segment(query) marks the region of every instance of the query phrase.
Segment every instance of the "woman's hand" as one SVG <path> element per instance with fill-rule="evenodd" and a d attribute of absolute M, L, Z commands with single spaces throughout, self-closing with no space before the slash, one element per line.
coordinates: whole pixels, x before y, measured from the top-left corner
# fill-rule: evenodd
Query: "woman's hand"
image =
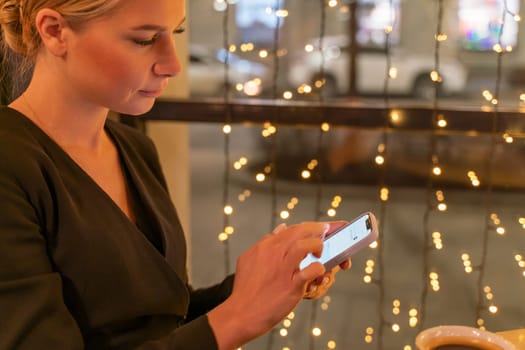
<path fill-rule="evenodd" d="M 314 263 L 303 269 L 299 270 L 299 263 L 309 253 L 320 256 L 322 249 L 322 240 L 323 236 L 341 226 L 341 222 L 333 223 L 310 222 L 290 226 L 280 225 L 271 233 L 267 235 L 246 252 L 238 258 L 233 292 L 231 296 L 222 304 L 208 313 L 208 319 L 217 339 L 220 349 L 235 349 L 250 340 L 267 332 L 286 316 L 304 298 L 308 284 L 324 278 L 325 270 L 321 263 Z"/>
<path fill-rule="evenodd" d="M 351 265 L 351 260 L 347 259 L 342 263 L 335 267 L 330 271 L 326 271 L 325 274 L 308 283 L 303 297 L 306 299 L 316 299 L 321 297 L 326 294 L 326 293 L 335 281 L 335 275 L 340 269 L 345 270 L 350 269 Z M 348 223 L 345 221 L 341 221 L 337 222 L 330 222 L 330 228 L 323 239 L 329 237 L 332 233 L 336 231 L 343 226 Z"/>

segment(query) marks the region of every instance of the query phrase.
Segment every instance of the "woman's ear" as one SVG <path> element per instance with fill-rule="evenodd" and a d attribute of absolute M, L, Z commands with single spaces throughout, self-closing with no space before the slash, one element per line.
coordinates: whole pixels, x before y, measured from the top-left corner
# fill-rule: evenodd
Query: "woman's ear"
<path fill-rule="evenodd" d="M 43 44 L 54 56 L 64 56 L 67 51 L 67 47 L 64 33 L 64 29 L 67 27 L 67 23 L 63 16 L 58 12 L 49 8 L 45 8 L 38 11 L 35 21 L 36 28 L 41 38 Z"/>

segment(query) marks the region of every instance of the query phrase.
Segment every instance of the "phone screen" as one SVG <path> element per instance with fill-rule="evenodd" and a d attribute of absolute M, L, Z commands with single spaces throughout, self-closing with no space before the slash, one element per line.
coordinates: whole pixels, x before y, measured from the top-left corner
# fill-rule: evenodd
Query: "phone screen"
<path fill-rule="evenodd" d="M 353 245 L 369 235 L 372 227 L 369 215 L 363 215 L 353 222 L 334 233 L 323 242 L 323 249 L 321 257 L 318 258 L 311 254 L 309 254 L 300 262 L 300 270 L 314 262 L 319 262 L 324 264 L 333 258 L 342 253 Z"/>

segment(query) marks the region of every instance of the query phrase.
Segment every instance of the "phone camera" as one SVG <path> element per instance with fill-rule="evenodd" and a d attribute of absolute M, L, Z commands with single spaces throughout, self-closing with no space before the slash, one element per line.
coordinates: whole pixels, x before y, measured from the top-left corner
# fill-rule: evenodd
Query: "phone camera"
<path fill-rule="evenodd" d="M 367 229 L 371 229 L 371 227 L 372 227 L 370 218 L 366 219 L 366 227 Z"/>

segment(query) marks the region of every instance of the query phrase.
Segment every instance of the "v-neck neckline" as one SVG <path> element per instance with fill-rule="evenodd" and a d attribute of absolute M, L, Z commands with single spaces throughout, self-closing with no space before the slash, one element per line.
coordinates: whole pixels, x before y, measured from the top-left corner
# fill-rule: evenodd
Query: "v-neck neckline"
<path fill-rule="evenodd" d="M 141 235 L 151 246 L 156 251 L 165 258 L 166 251 L 166 239 L 161 231 L 158 231 L 162 250 L 159 250 L 150 240 L 145 233 L 141 231 L 137 225 L 129 218 L 109 195 L 75 160 L 53 139 L 29 118 L 17 110 L 13 108 L 6 106 L 6 108 L 18 115 L 23 122 L 35 131 L 35 135 L 40 138 L 47 144 L 51 145 L 60 154 L 79 172 L 95 187 L 110 204 L 126 224 L 131 227 L 136 233 Z M 137 198 L 130 198 L 131 201 L 138 200 L 143 202 L 146 208 L 144 210 L 151 214 L 151 203 L 141 194 L 141 190 L 137 183 L 136 175 L 132 164 L 122 144 L 109 125 L 107 120 L 105 121 L 104 128 L 114 145 L 116 149 L 129 196 L 134 191 Z M 160 227 L 159 223 L 155 221 L 150 227 Z M 158 220 L 153 217 L 152 219 Z"/>

